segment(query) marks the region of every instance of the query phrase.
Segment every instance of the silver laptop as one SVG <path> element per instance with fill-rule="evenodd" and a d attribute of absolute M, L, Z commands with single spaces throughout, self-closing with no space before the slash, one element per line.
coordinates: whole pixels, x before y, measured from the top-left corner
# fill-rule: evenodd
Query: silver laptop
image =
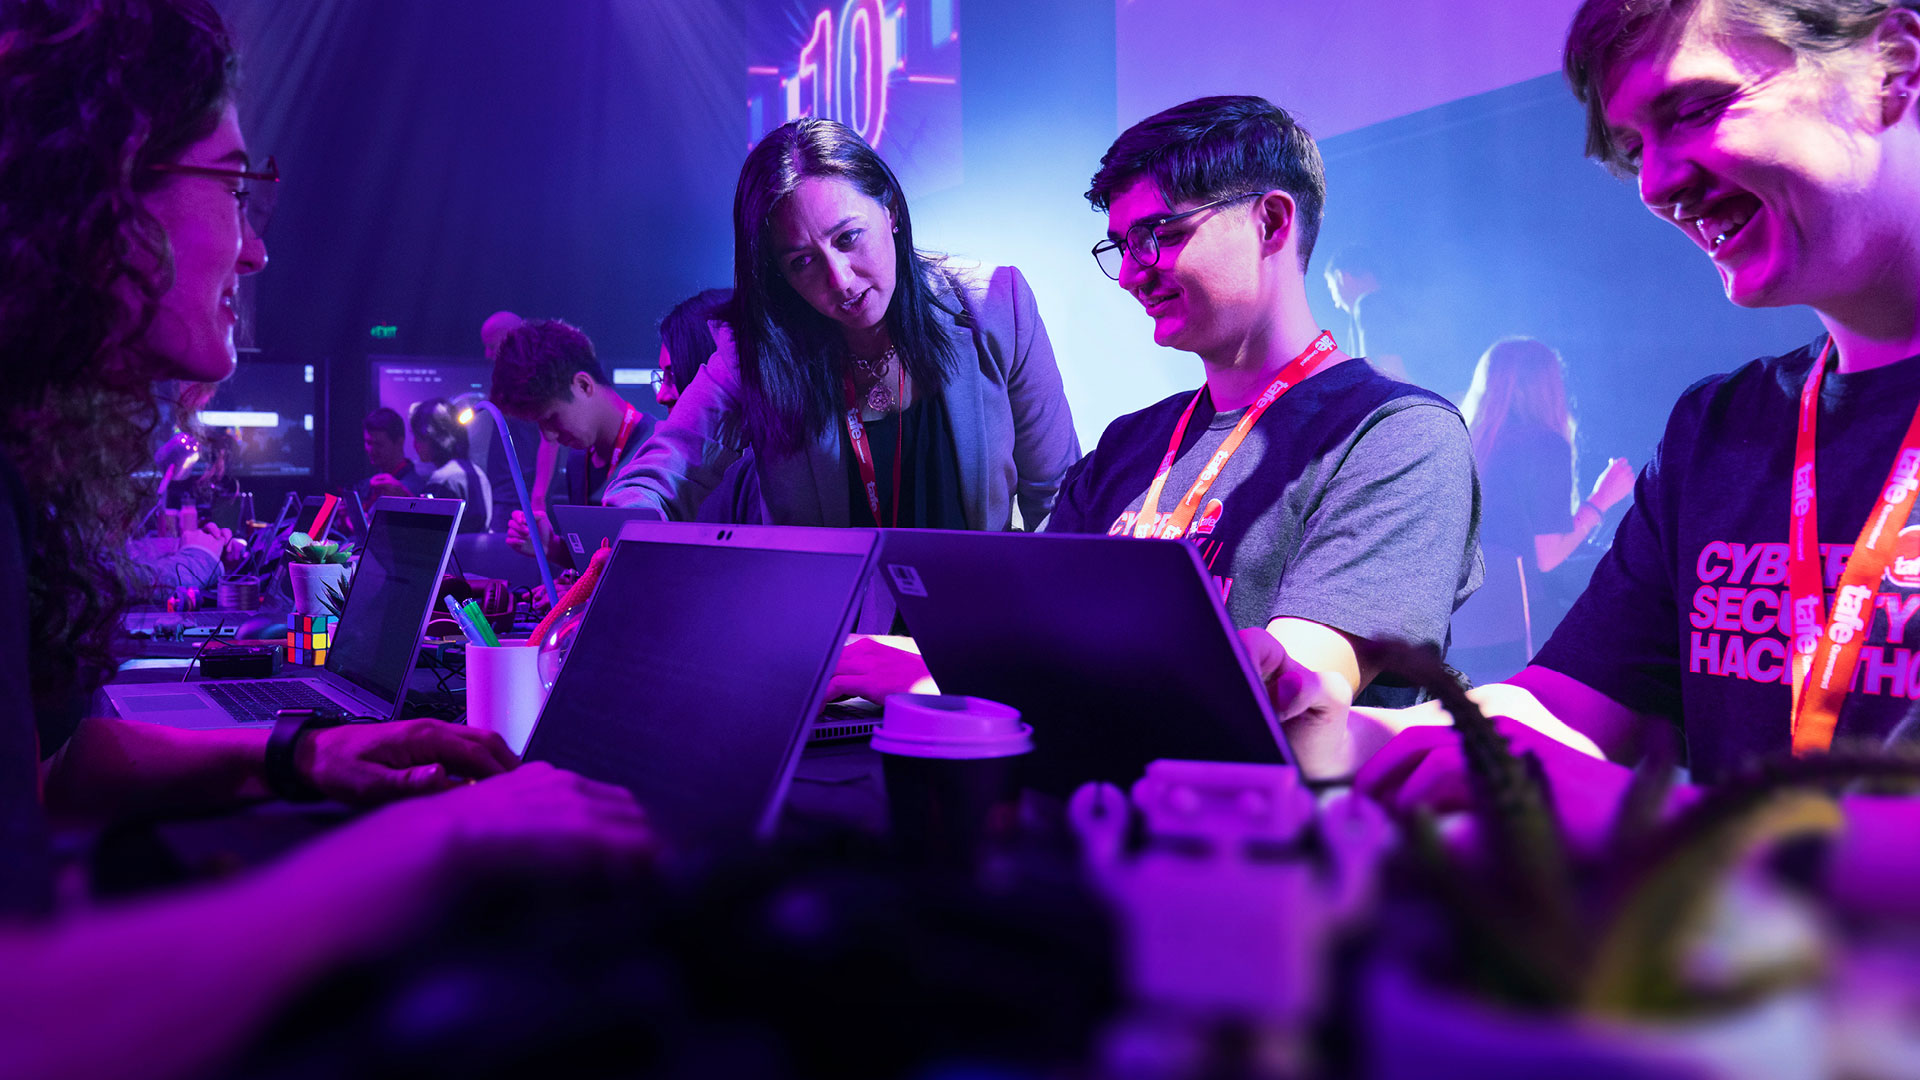
<path fill-rule="evenodd" d="M 865 589 L 878 539 L 874 530 L 633 522 L 623 528 L 590 607 L 527 744 L 524 760 L 548 762 L 633 791 L 668 844 L 683 852 L 728 850 L 770 835 Z"/>
<path fill-rule="evenodd" d="M 347 597 L 322 670 L 294 669 L 276 678 L 112 685 L 105 689 L 114 707 L 125 718 L 187 728 L 220 728 L 271 725 L 279 709 L 293 707 L 339 708 L 351 717 L 384 720 L 396 717 L 446 565 L 464 505 L 462 500 L 384 497 L 375 502 Z"/>

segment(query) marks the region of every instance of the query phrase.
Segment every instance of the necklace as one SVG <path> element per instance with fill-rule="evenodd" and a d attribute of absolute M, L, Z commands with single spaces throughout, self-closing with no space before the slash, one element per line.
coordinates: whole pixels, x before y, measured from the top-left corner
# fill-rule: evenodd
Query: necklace
<path fill-rule="evenodd" d="M 869 360 L 850 353 L 849 359 L 858 376 L 858 381 L 870 384 L 866 394 L 866 406 L 869 411 L 884 413 L 892 410 L 897 403 L 894 390 L 887 385 L 886 378 L 897 355 L 896 348 L 890 344 L 879 357 Z"/>

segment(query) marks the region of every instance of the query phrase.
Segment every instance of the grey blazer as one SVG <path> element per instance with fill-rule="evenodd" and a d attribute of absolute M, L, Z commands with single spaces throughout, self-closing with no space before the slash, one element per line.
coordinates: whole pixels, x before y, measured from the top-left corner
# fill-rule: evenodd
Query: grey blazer
<path fill-rule="evenodd" d="M 985 531 L 1008 530 L 1016 500 L 1025 526 L 1035 528 L 1050 512 L 1065 472 L 1081 456 L 1061 378 L 1030 287 L 1015 267 L 1001 267 L 962 277 L 963 299 L 944 294 L 941 301 L 963 313 L 948 317 L 958 355 L 968 360 L 944 390 L 962 482 L 962 504 L 968 528 Z M 606 486 L 605 505 L 658 507 L 674 520 L 692 520 L 699 505 L 749 443 L 740 412 L 741 379 L 732 337 L 716 322 L 717 349 L 643 447 Z M 799 453 L 783 454 L 754 445 L 767 523 L 843 527 L 850 523 L 849 488 L 839 427 L 832 425 Z"/>

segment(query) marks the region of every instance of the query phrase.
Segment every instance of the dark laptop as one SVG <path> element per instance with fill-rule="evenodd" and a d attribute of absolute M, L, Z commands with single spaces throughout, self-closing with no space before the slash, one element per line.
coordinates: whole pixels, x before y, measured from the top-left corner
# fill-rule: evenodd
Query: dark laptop
<path fill-rule="evenodd" d="M 1292 763 L 1263 686 L 1244 656 L 1215 584 L 1189 543 L 1099 536 L 909 530 L 887 531 L 879 567 L 942 693 L 978 696 L 1012 705 L 1033 725 L 1035 750 L 1028 781 L 1036 788 L 1061 795 L 1092 779 L 1130 784 L 1156 759 Z"/>
<path fill-rule="evenodd" d="M 464 502 L 458 500 L 389 497 L 377 500 L 332 642 L 324 669 L 294 668 L 276 678 L 253 680 L 208 680 L 180 683 L 109 684 L 105 692 L 122 717 L 179 727 L 200 728 L 270 725 L 281 707 L 335 707 L 350 716 L 387 720 L 397 715 L 450 551 Z"/>
<path fill-rule="evenodd" d="M 562 504 L 549 507 L 549 518 L 555 532 L 566 545 L 576 570 L 585 570 L 594 552 L 617 538 L 626 524 L 634 521 L 657 522 L 666 520 L 662 512 L 651 508 L 623 508 Z"/>
<path fill-rule="evenodd" d="M 533 731 L 524 755 L 632 789 L 667 842 L 682 851 L 715 852 L 769 837 L 843 644 L 854 622 L 878 541 L 873 530 L 633 522 L 623 528 L 578 634 Z"/>

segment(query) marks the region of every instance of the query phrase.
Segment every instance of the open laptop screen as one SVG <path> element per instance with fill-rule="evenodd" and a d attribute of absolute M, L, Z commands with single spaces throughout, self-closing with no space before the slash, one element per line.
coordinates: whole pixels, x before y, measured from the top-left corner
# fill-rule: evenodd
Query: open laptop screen
<path fill-rule="evenodd" d="M 842 535 L 812 546 L 840 546 L 840 551 L 751 546 L 739 538 L 759 533 L 776 542 L 816 530 L 728 529 L 736 544 L 624 539 L 619 542 L 524 755 L 632 789 L 666 838 L 677 844 L 731 844 L 767 834 L 864 584 L 873 540 L 856 530 L 821 530 Z M 663 535 L 675 531 L 712 535 L 712 530 L 690 525 L 629 526 Z"/>
<path fill-rule="evenodd" d="M 390 702 L 398 700 L 413 661 L 425 614 L 438 589 L 440 571 L 456 515 L 382 508 L 374 512 L 359 553 L 359 560 L 327 663 L 327 670 Z"/>

